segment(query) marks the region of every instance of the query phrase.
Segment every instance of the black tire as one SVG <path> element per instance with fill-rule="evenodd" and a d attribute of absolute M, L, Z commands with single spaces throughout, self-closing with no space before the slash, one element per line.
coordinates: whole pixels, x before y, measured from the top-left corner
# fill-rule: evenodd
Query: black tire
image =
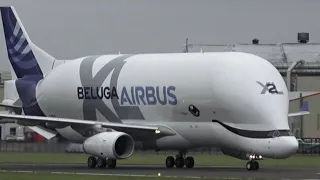
<path fill-rule="evenodd" d="M 108 168 L 115 168 L 116 166 L 116 160 L 114 159 L 109 159 L 107 160 Z"/>
<path fill-rule="evenodd" d="M 258 170 L 259 168 L 259 163 L 256 161 L 254 161 L 254 170 Z"/>
<path fill-rule="evenodd" d="M 87 163 L 89 168 L 95 168 L 95 167 L 97 163 L 97 161 L 95 157 L 92 156 L 91 155 L 88 159 Z"/>
<path fill-rule="evenodd" d="M 250 162 L 247 162 L 246 166 L 247 170 L 251 171 L 253 169 L 253 165 L 252 161 L 248 161 Z"/>
<path fill-rule="evenodd" d="M 175 160 L 172 156 L 168 156 L 166 159 L 166 166 L 167 168 L 171 168 L 174 167 L 175 163 Z"/>
<path fill-rule="evenodd" d="M 107 164 L 106 159 L 98 158 L 97 161 L 97 167 L 100 168 L 105 168 Z"/>
<path fill-rule="evenodd" d="M 185 164 L 187 168 L 193 168 L 194 166 L 194 158 L 192 157 L 187 157 L 185 160 Z"/>
<path fill-rule="evenodd" d="M 175 161 L 176 168 L 183 168 L 184 166 L 184 158 L 182 157 L 177 157 Z"/>

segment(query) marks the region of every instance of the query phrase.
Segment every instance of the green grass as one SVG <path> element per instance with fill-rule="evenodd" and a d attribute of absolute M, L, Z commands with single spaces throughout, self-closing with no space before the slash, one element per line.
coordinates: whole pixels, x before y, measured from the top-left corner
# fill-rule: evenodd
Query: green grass
<path fill-rule="evenodd" d="M 0 163 L 20 163 L 41 164 L 48 163 L 55 164 L 53 163 L 62 164 L 86 164 L 88 155 L 84 154 L 58 153 L 18 153 L 0 152 Z M 320 156 L 304 156 L 294 156 L 287 159 L 275 160 L 277 159 L 266 159 L 259 162 L 261 166 L 268 167 L 295 167 L 316 168 L 320 168 Z M 203 166 L 244 166 L 247 161 L 241 160 L 223 155 L 193 155 L 196 165 Z M 165 159 L 168 155 L 144 154 L 135 154 L 128 159 L 124 160 L 119 160 L 116 164 L 124 164 L 128 165 L 133 164 L 143 164 L 160 165 L 164 165 Z"/>
<path fill-rule="evenodd" d="M 151 177 L 131 176 L 113 176 L 93 175 L 85 175 L 65 174 L 60 174 L 40 173 L 25 173 L 5 172 L 0 172 L 0 175 L 1 179 L 6 180 L 87 180 L 91 178 L 94 178 L 94 180 L 106 180 L 104 179 L 113 180 L 152 180 L 156 179 L 163 180 L 180 180 L 185 179 L 183 180 L 192 179 L 190 178 L 181 178 L 159 177 Z M 210 178 L 206 178 L 206 180 L 210 180 Z"/>

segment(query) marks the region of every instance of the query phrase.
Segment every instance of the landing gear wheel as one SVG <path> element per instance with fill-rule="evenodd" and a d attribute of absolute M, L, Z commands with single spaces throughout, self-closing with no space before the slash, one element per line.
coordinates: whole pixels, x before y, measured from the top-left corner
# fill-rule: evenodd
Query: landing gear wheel
<path fill-rule="evenodd" d="M 249 161 L 246 166 L 247 170 L 251 171 L 252 170 L 258 170 L 259 168 L 259 163 L 256 161 Z"/>
<path fill-rule="evenodd" d="M 254 161 L 254 170 L 258 170 L 259 168 L 259 163 L 256 161 Z"/>
<path fill-rule="evenodd" d="M 116 166 L 116 160 L 112 159 L 108 159 L 107 162 L 108 168 L 115 168 Z"/>
<path fill-rule="evenodd" d="M 98 158 L 97 161 L 97 167 L 100 168 L 105 168 L 107 164 L 106 159 Z"/>
<path fill-rule="evenodd" d="M 166 166 L 167 168 L 171 168 L 175 165 L 175 161 L 173 157 L 172 156 L 168 156 L 166 159 Z"/>
<path fill-rule="evenodd" d="M 177 157 L 175 161 L 175 164 L 177 168 L 183 168 L 184 166 L 184 158 L 182 157 Z"/>
<path fill-rule="evenodd" d="M 92 156 L 91 155 L 88 159 L 87 163 L 89 168 L 95 168 L 95 167 L 97 163 L 97 161 L 95 157 Z"/>
<path fill-rule="evenodd" d="M 253 165 L 252 161 L 248 161 L 250 162 L 247 162 L 246 167 L 248 171 L 249 169 L 249 171 L 253 169 Z"/>
<path fill-rule="evenodd" d="M 187 168 L 193 168 L 194 166 L 194 158 L 192 157 L 187 157 L 185 160 L 185 164 Z"/>

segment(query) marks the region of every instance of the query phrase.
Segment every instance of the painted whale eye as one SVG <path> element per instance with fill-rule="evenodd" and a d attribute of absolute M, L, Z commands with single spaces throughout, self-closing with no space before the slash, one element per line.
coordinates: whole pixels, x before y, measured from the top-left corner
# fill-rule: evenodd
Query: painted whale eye
<path fill-rule="evenodd" d="M 198 108 L 197 108 L 193 105 L 189 105 L 189 112 L 195 116 L 198 117 L 200 116 L 200 112 Z"/>

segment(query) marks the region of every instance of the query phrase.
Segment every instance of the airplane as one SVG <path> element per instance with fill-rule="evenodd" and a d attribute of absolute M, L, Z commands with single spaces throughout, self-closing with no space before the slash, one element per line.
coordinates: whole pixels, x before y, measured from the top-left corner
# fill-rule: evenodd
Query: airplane
<path fill-rule="evenodd" d="M 115 168 L 118 160 L 130 158 L 136 148 L 159 151 L 172 150 L 177 151 L 176 157 L 168 156 L 165 161 L 166 168 L 194 168 L 195 159 L 187 154 L 189 149 L 204 147 L 219 147 L 225 155 L 247 160 L 246 170 L 259 170 L 259 160 L 266 158 L 283 159 L 294 155 L 298 148 L 298 141 L 290 132 L 288 117 L 293 115 L 289 112 L 288 93 L 285 82 L 277 70 L 270 62 L 253 54 L 238 52 L 128 54 L 92 55 L 69 60 L 59 60 L 50 55 L 33 43 L 27 33 L 13 6 L 0 7 L 7 52 L 13 78 L 4 85 L 9 87 L 13 98 L 4 100 L 1 105 L 13 111 L 0 114 L 0 120 L 15 122 L 30 128 L 49 139 L 59 133 L 70 141 L 83 144 L 84 152 L 89 155 L 87 163 L 89 168 Z M 292 116 L 306 115 L 299 113 Z"/>
<path fill-rule="evenodd" d="M 318 142 L 309 142 L 311 141 L 306 142 L 303 140 L 299 138 L 298 140 L 297 138 L 299 145 L 299 147 L 300 151 L 309 152 L 307 151 L 312 151 L 314 149 L 320 148 L 320 143 Z"/>

